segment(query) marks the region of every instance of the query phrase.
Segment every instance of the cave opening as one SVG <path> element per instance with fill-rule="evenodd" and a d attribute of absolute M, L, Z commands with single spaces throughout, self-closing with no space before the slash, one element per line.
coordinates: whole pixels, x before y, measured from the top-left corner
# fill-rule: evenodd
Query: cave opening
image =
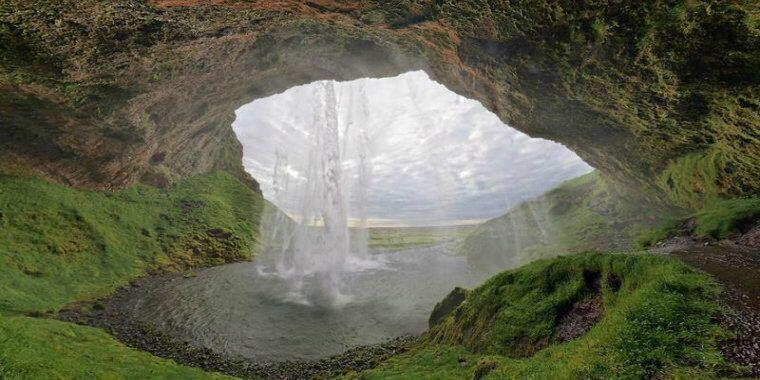
<path fill-rule="evenodd" d="M 319 80 L 238 107 L 233 129 L 243 148 L 243 166 L 259 183 L 268 205 L 261 219 L 260 246 L 254 261 L 209 269 L 192 278 L 147 289 L 133 301 L 149 306 L 135 308 L 136 317 L 166 328 L 172 334 L 216 350 L 258 361 L 315 360 L 343 352 L 348 347 L 375 344 L 400 336 L 419 334 L 427 328 L 430 309 L 454 287 L 473 287 L 488 277 L 489 272 L 474 268 L 460 249 L 463 239 L 483 222 L 501 215 L 522 202 L 537 197 L 566 180 L 589 173 L 593 169 L 564 145 L 530 137 L 508 126 L 478 102 L 454 93 L 419 70 L 391 77 L 358 79 L 342 82 Z M 511 232 L 518 241 L 526 224 L 536 230 L 529 234 L 548 244 L 551 239 L 546 217 L 549 205 L 543 204 L 522 215 Z M 504 269 L 509 265 L 501 264 L 491 269 Z"/>
<path fill-rule="evenodd" d="M 615 377 L 618 372 L 643 377 L 750 376 L 759 374 L 757 333 L 760 224 L 760 132 L 758 11 L 753 2 L 667 1 L 653 2 L 221 0 L 45 1 L 10 0 L 0 13 L 0 325 L 0 378 L 214 378 L 194 367 L 250 378 L 414 377 L 489 378 Z M 373 345 L 385 339 L 428 329 L 409 344 Z M 559 142 L 583 158 L 586 168 L 566 148 L 527 136 Z M 371 347 L 320 359 L 365 343 Z M 599 169 L 545 190 L 590 168 Z M 559 254 L 564 256 L 520 266 L 528 261 Z M 434 80 L 452 91 L 436 92 Z"/>
<path fill-rule="evenodd" d="M 355 223 L 360 222 L 362 212 L 367 214 L 368 227 L 402 227 L 456 225 L 476 223 L 499 216 L 516 204 L 539 195 L 566 180 L 588 173 L 593 169 L 572 151 L 561 144 L 540 138 L 533 138 L 505 124 L 479 102 L 455 93 L 433 80 L 423 71 L 412 71 L 391 77 L 357 79 L 349 81 L 318 81 L 294 87 L 277 94 L 257 99 L 238 108 L 232 127 L 243 148 L 243 165 L 248 173 L 258 181 L 265 197 L 292 217 L 299 213 L 299 184 L 306 183 L 308 167 L 315 157 L 308 155 L 317 143 L 318 124 L 325 124 L 324 118 L 314 116 L 325 108 L 319 86 L 329 84 L 333 86 L 340 160 L 346 187 L 349 218 Z M 366 171 L 367 189 L 360 189 L 358 185 L 362 170 Z"/>

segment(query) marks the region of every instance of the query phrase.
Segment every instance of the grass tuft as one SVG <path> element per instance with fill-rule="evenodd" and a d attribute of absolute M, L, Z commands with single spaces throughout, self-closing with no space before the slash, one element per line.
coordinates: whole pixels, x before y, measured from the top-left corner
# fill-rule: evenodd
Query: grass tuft
<path fill-rule="evenodd" d="M 749 198 L 717 199 L 710 202 L 700 210 L 680 218 L 672 217 L 663 219 L 660 223 L 650 228 L 641 228 L 634 233 L 636 242 L 640 248 L 646 248 L 666 239 L 679 234 L 694 234 L 701 237 L 712 237 L 716 239 L 723 239 L 728 238 L 732 235 L 744 232 L 760 219 L 760 197 L 751 197 Z"/>
<path fill-rule="evenodd" d="M 702 210 L 696 213 L 695 217 L 697 224 L 696 233 L 706 236 L 712 236 L 718 239 L 727 238 L 730 234 L 739 232 L 750 223 L 757 221 L 760 217 L 760 197 L 753 198 L 740 198 L 717 200 L 712 202 Z"/>

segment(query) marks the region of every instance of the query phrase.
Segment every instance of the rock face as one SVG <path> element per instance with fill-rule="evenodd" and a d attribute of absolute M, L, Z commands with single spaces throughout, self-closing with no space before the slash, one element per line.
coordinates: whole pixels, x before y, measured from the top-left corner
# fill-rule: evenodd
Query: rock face
<path fill-rule="evenodd" d="M 429 328 L 431 328 L 438 324 L 463 302 L 464 302 L 468 293 L 466 289 L 458 287 L 455 287 L 444 299 L 436 304 L 429 318 Z"/>
<path fill-rule="evenodd" d="M 562 142 L 612 179 L 652 191 L 671 203 L 689 207 L 717 195 L 757 194 L 760 188 L 756 165 L 760 162 L 760 103 L 757 95 L 760 72 L 759 10 L 752 3 L 736 0 L 703 2 L 535 1 L 529 0 L 476 2 L 416 1 L 282 1 L 168 0 L 78 1 L 6 0 L 0 4 L 0 149 L 3 159 L 19 160 L 50 178 L 72 185 L 95 188 L 119 188 L 138 181 L 164 186 L 178 178 L 216 168 L 226 169 L 256 186 L 241 168 L 241 149 L 230 128 L 236 108 L 256 98 L 319 79 L 345 80 L 368 76 L 387 76 L 418 68 L 456 92 L 479 101 L 508 124 L 530 135 Z"/>

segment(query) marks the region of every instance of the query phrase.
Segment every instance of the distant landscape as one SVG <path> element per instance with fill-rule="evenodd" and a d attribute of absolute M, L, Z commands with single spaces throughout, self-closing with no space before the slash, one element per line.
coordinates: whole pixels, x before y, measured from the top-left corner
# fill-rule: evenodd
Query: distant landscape
<path fill-rule="evenodd" d="M 467 236 L 477 229 L 477 225 L 465 225 L 461 226 L 443 226 L 421 227 L 377 227 L 369 229 L 369 235 L 368 248 L 372 251 L 399 251 L 410 248 L 414 248 L 427 247 L 447 243 L 456 243 L 461 241 Z"/>

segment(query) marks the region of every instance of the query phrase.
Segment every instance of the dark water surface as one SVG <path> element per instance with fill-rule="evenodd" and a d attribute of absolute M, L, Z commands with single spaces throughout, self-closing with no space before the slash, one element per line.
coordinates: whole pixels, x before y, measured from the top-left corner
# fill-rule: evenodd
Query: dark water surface
<path fill-rule="evenodd" d="M 469 269 L 463 257 L 445 255 L 446 247 L 438 246 L 374 255 L 382 264 L 375 268 L 342 274 L 342 285 L 351 300 L 341 306 L 322 306 L 293 301 L 285 280 L 267 272 L 263 264 L 254 262 L 232 264 L 199 271 L 195 277 L 160 281 L 143 286 L 121 306 L 134 319 L 150 323 L 170 335 L 233 357 L 239 356 L 256 361 L 312 360 L 340 353 L 352 346 L 374 344 L 402 335 L 422 333 L 427 327 L 427 319 L 434 305 L 456 286 L 472 287 L 485 279 Z"/>

